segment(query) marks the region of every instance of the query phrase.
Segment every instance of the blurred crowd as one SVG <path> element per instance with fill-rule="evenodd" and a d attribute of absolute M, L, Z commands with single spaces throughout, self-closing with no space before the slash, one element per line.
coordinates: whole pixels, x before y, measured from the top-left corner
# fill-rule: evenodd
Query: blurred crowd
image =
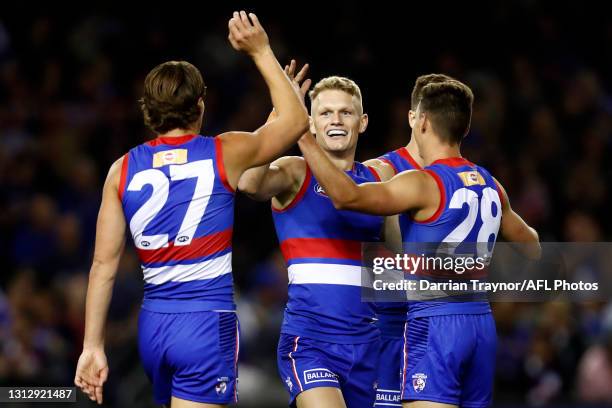
<path fill-rule="evenodd" d="M 0 15 L 0 263 L 0 385 L 70 385 L 82 343 L 85 295 L 102 184 L 110 164 L 127 150 L 153 136 L 144 128 L 137 103 L 144 77 L 153 66 L 168 59 L 188 59 L 201 69 L 208 87 L 203 134 L 212 135 L 225 130 L 253 130 L 262 123 L 271 107 L 265 86 L 248 58 L 233 51 L 225 37 L 230 9 L 204 15 L 164 14 L 114 15 L 111 11 Z M 359 144 L 358 157 L 362 161 L 407 144 L 410 132 L 407 121 L 412 84 L 417 75 L 443 71 L 471 85 L 476 97 L 471 131 L 464 143 L 464 156 L 490 169 L 508 191 L 513 208 L 538 230 L 542 241 L 593 242 L 611 240 L 612 128 L 612 24 L 596 8 L 589 11 L 563 4 L 552 11 L 526 0 L 511 5 L 487 5 L 484 20 L 439 17 L 437 33 L 426 31 L 426 22 L 411 21 L 412 26 L 403 28 L 391 15 L 389 27 L 369 33 L 370 21 L 386 18 L 381 9 L 366 13 L 340 3 L 330 8 L 335 21 L 322 29 L 308 16 L 297 15 L 291 26 L 272 5 L 256 8 L 281 61 L 294 57 L 311 62 L 313 80 L 332 74 L 348 75 L 361 85 L 371 125 Z M 612 403 L 612 302 L 572 303 L 496 303 L 494 307 L 499 336 L 495 404 L 533 405 L 581 403 Z M 286 267 L 277 246 L 268 203 L 256 203 L 238 194 L 234 246 L 234 271 L 242 332 L 240 390 L 245 406 L 283 406 L 286 397 L 276 374 L 275 351 L 286 293 Z M 121 263 L 109 315 L 107 350 L 111 372 L 105 398 L 116 406 L 146 406 L 151 403 L 148 383 L 139 363 L 135 340 L 137 315 L 142 294 L 142 275 L 134 251 L 128 247 Z M 376 44 L 395 40 L 390 51 Z"/>

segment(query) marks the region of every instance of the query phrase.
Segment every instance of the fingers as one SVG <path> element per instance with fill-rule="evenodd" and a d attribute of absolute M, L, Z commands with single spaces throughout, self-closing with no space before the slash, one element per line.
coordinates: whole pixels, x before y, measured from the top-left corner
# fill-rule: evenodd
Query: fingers
<path fill-rule="evenodd" d="M 106 366 L 100 371 L 99 377 L 99 381 L 98 385 L 101 386 L 102 386 L 107 379 L 108 377 L 109 368 L 110 367 Z"/>
<path fill-rule="evenodd" d="M 300 71 L 299 71 L 296 76 L 295 72 L 297 65 L 296 60 L 292 59 L 289 65 L 285 65 L 284 70 L 287 75 L 293 80 L 298 83 L 303 81 L 309 69 L 309 64 L 304 64 Z"/>
<path fill-rule="evenodd" d="M 239 49 L 239 45 L 236 38 L 240 36 L 240 32 L 237 27 L 236 18 L 234 17 L 229 20 L 228 24 L 229 32 L 228 38 L 231 44 L 234 49 Z"/>
<path fill-rule="evenodd" d="M 96 386 L 94 389 L 94 393 L 95 399 L 98 404 L 102 404 L 103 400 L 103 387 L 101 386 Z"/>
<path fill-rule="evenodd" d="M 230 21 L 234 20 L 234 26 L 238 33 L 244 33 L 247 31 L 247 27 L 245 25 L 243 19 L 242 21 L 241 13 L 235 11 L 231 20 Z"/>
<path fill-rule="evenodd" d="M 234 11 L 233 16 L 230 20 L 230 24 L 233 20 L 233 25 L 236 30 L 241 34 L 245 34 L 254 27 L 253 26 L 250 21 L 245 11 L 239 11 L 241 12 Z"/>
<path fill-rule="evenodd" d="M 75 379 L 75 383 L 83 393 L 89 397 L 92 401 L 95 400 L 95 387 L 92 385 L 88 383 L 81 378 L 77 378 L 79 379 Z"/>
<path fill-rule="evenodd" d="M 297 74 L 295 77 L 295 81 L 299 83 L 303 81 L 308 71 L 309 67 L 309 66 L 306 62 L 302 68 Z M 292 62 L 295 62 L 293 59 Z"/>
<path fill-rule="evenodd" d="M 96 401 L 95 390 L 95 386 L 91 385 L 90 384 L 87 388 L 86 394 L 87 394 L 91 401 Z"/>
<path fill-rule="evenodd" d="M 251 29 L 253 27 L 245 11 L 240 11 L 240 18 L 243 26 L 245 30 Z"/>
<path fill-rule="evenodd" d="M 293 58 L 290 62 L 289 67 L 287 73 L 289 77 L 293 79 L 295 73 L 296 63 L 296 62 Z"/>
<path fill-rule="evenodd" d="M 302 96 L 305 96 L 309 89 L 312 83 L 312 80 L 310 79 L 306 79 L 302 84 L 300 88 L 300 93 L 301 91 Z"/>
<path fill-rule="evenodd" d="M 264 30 L 258 19 L 258 17 L 253 13 L 249 13 L 249 17 L 250 17 L 252 22 L 253 22 L 254 27 L 259 30 Z"/>

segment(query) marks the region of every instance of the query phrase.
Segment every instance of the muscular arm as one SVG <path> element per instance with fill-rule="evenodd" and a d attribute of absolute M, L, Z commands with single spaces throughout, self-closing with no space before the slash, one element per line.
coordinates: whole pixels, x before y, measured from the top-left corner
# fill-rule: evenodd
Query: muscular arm
<path fill-rule="evenodd" d="M 98 216 L 96 235 L 95 251 L 89 277 L 89 282 L 86 300 L 86 318 L 84 342 L 84 348 L 91 347 L 104 347 L 104 327 L 118 265 L 125 243 L 125 230 L 126 226 L 121 203 L 118 196 L 118 189 L 122 158 L 113 164 L 110 169 L 104 185 L 102 201 Z"/>
<path fill-rule="evenodd" d="M 92 400 L 102 404 L 103 400 L 103 385 L 107 378 L 109 370 L 104 350 L 105 325 L 114 282 L 120 258 L 124 247 L 126 226 L 121 203 L 118 196 L 118 189 L 122 159 L 113 164 L 110 169 L 104 185 L 102 201 L 98 216 L 94 257 L 90 272 L 86 301 L 86 317 L 83 350 L 78 360 L 74 382 Z"/>
<path fill-rule="evenodd" d="M 305 177 L 305 161 L 300 157 L 290 156 L 280 158 L 270 164 L 247 170 L 241 177 L 238 184 L 238 189 L 254 200 L 261 201 L 266 201 L 276 197 L 280 204 L 279 207 L 283 207 L 283 201 L 290 201 L 297 193 Z"/>
<path fill-rule="evenodd" d="M 420 171 L 409 171 L 401 173 L 386 182 L 357 184 L 347 175 L 335 167 L 319 147 L 311 134 L 307 133 L 299 140 L 299 145 L 317 180 L 323 187 L 337 209 L 347 209 L 377 215 L 395 215 L 412 209 L 417 219 L 434 213 L 440 201 L 440 194 L 435 180 L 427 173 Z"/>
<path fill-rule="evenodd" d="M 308 126 L 308 116 L 299 94 L 294 88 L 290 80 L 279 64 L 269 45 L 267 37 L 257 18 L 254 14 L 250 14 L 252 26 L 245 13 L 241 13 L 239 17 L 234 16 L 230 22 L 230 40 L 235 49 L 244 50 L 250 54 L 268 87 L 277 117 L 253 132 L 229 132 L 219 136 L 222 143 L 223 157 L 229 184 L 235 188 L 241 175 L 246 169 L 268 163 L 277 158 L 292 145 L 295 143 Z"/>
<path fill-rule="evenodd" d="M 381 160 L 376 158 L 377 159 L 371 159 L 363 162 L 363 164 L 374 169 L 382 181 L 386 181 L 391 179 L 396 173 L 392 166 L 385 162 Z"/>
<path fill-rule="evenodd" d="M 394 215 L 385 217 L 381 238 L 385 243 L 385 245 L 388 249 L 397 253 L 402 253 L 402 241 L 401 232 L 399 226 L 399 216 Z M 363 162 L 363 164 L 374 169 L 381 181 L 387 181 L 394 177 L 396 173 L 393 167 L 388 163 L 382 160 L 375 158 Z"/>
<path fill-rule="evenodd" d="M 274 163 L 248 169 L 242 174 L 238 182 L 238 189 L 254 200 L 263 201 L 276 197 L 278 206 L 283 207 L 282 202 L 286 200 L 290 201 L 297 192 L 305 176 L 305 164 L 303 159 L 298 157 L 284 157 L 276 160 Z M 296 60 L 291 60 L 290 64 L 285 67 L 285 71 L 291 80 L 294 87 L 300 94 L 302 98 L 304 98 L 311 84 L 311 80 L 305 78 L 309 67 L 306 63 L 296 75 Z M 266 124 L 277 118 L 277 112 L 273 109 L 268 118 Z"/>
<path fill-rule="evenodd" d="M 394 215 L 385 217 L 382 234 L 381 235 L 384 242 L 386 248 L 396 253 L 402 253 L 402 241 L 401 230 L 399 224 L 399 215 Z"/>
<path fill-rule="evenodd" d="M 519 250 L 530 259 L 539 259 L 541 255 L 541 248 L 537 231 L 531 227 L 511 208 L 507 194 L 502 185 L 496 179 L 495 181 L 498 186 L 502 200 L 502 215 L 500 229 L 500 234 L 504 240 L 522 244 L 518 246 Z"/>

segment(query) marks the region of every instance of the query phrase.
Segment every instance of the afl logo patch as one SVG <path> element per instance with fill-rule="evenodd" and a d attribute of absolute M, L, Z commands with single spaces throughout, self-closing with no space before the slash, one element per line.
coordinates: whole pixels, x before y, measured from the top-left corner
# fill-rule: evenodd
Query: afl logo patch
<path fill-rule="evenodd" d="M 324 190 L 322 186 L 320 186 L 317 182 L 314 186 L 314 192 L 319 195 L 324 197 L 328 197 Z"/>

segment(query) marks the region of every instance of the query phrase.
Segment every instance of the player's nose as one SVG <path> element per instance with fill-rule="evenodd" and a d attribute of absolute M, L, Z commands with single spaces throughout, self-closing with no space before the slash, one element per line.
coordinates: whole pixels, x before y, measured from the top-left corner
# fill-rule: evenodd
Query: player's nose
<path fill-rule="evenodd" d="M 342 114 L 341 116 L 340 112 L 334 112 L 332 118 L 332 124 L 341 124 L 343 123 L 342 118 Z"/>

